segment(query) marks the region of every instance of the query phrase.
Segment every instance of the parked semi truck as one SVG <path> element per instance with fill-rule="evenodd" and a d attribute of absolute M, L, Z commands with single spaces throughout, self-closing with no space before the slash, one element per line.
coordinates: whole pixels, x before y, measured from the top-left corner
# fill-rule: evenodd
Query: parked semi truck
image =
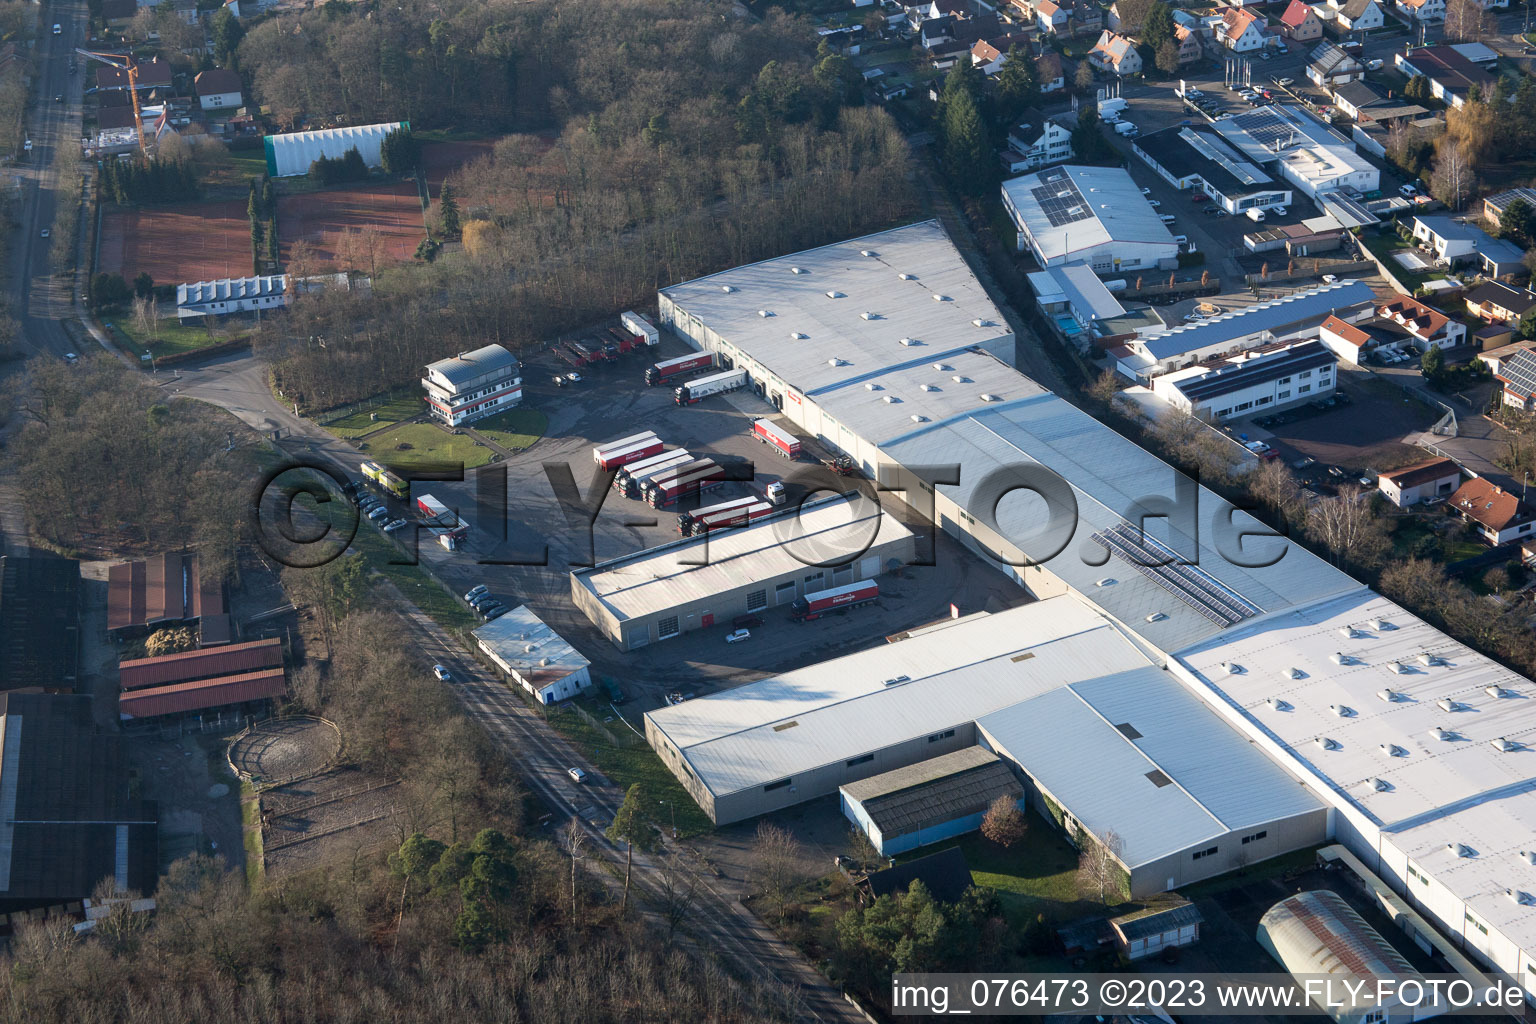
<path fill-rule="evenodd" d="M 696 457 L 684 449 L 676 449 L 645 459 L 630 463 L 620 468 L 614 479 L 613 487 L 628 498 L 640 498 L 643 485 L 655 476 L 684 464 L 695 461 Z"/>
<path fill-rule="evenodd" d="M 653 435 L 647 438 L 609 449 L 603 452 L 594 452 L 595 461 L 604 470 L 616 470 L 623 466 L 661 453 L 663 449 L 663 442 Z"/>
<path fill-rule="evenodd" d="M 752 428 L 753 436 L 761 442 L 769 445 L 780 455 L 791 460 L 797 459 L 801 453 L 802 447 L 800 440 L 788 431 L 765 418 L 754 421 Z"/>
<path fill-rule="evenodd" d="M 397 498 L 404 500 L 409 494 L 409 486 L 407 482 L 389 470 L 374 462 L 366 461 L 361 464 L 360 469 L 364 477 L 377 488 Z"/>
<path fill-rule="evenodd" d="M 693 404 L 705 398 L 737 390 L 748 384 L 748 376 L 745 369 L 735 369 L 700 377 L 676 388 L 674 401 L 678 405 Z"/>
<path fill-rule="evenodd" d="M 709 459 L 700 459 L 693 464 L 654 479 L 647 485 L 645 495 L 648 503 L 658 508 L 671 506 L 681 499 L 719 487 L 724 481 L 724 469 Z"/>
<path fill-rule="evenodd" d="M 453 551 L 457 542 L 468 534 L 468 525 L 461 520 L 454 511 L 430 494 L 419 495 L 416 504 L 422 525 L 435 536 L 443 547 Z"/>
<path fill-rule="evenodd" d="M 607 458 L 621 451 L 642 443 L 655 442 L 658 446 L 656 451 L 660 451 L 660 440 L 653 431 L 647 430 L 615 440 L 594 445 L 593 450 L 594 462 L 603 467 Z"/>
<path fill-rule="evenodd" d="M 701 352 L 656 363 L 646 369 L 644 376 L 645 383 L 649 386 L 654 386 L 688 373 L 714 365 L 714 356 L 712 352 Z"/>
<path fill-rule="evenodd" d="M 811 621 L 831 612 L 856 607 L 873 602 L 879 597 L 879 587 L 875 580 L 865 580 L 808 594 L 791 603 L 791 618 L 795 621 Z"/>
<path fill-rule="evenodd" d="M 659 331 L 648 319 L 641 315 L 632 311 L 627 311 L 621 314 L 620 321 L 623 327 L 637 336 L 643 338 L 646 345 L 653 346 L 659 344 Z"/>
<path fill-rule="evenodd" d="M 745 526 L 771 514 L 774 510 L 772 505 L 760 499 L 754 499 L 750 504 L 732 509 L 714 512 L 703 516 L 694 516 L 687 533 L 694 536 L 702 535 L 712 530 Z"/>
<path fill-rule="evenodd" d="M 757 504 L 763 503 L 761 499 L 754 496 L 731 499 L 681 513 L 677 516 L 678 532 L 685 535 L 692 534 L 694 524 L 717 514 L 733 512 L 745 509 Z"/>

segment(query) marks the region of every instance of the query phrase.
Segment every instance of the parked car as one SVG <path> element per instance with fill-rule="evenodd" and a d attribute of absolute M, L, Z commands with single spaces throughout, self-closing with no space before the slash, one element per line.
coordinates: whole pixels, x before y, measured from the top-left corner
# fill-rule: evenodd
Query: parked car
<path fill-rule="evenodd" d="M 48 228 L 43 228 L 40 233 L 40 237 L 44 239 L 49 238 L 51 234 L 51 230 Z"/>
<path fill-rule="evenodd" d="M 1146 187 L 1141 187 L 1140 190 L 1141 194 L 1145 196 L 1151 196 L 1151 189 Z"/>
<path fill-rule="evenodd" d="M 506 606 L 498 601 L 493 601 L 478 608 L 477 610 L 482 620 L 488 622 L 508 610 Z"/>
<path fill-rule="evenodd" d="M 1184 95 L 1189 98 L 1195 98 L 1203 96 L 1204 94 L 1202 90 L 1198 88 L 1187 88 Z"/>
<path fill-rule="evenodd" d="M 1405 183 L 1399 187 L 1398 191 L 1405 197 L 1411 197 L 1417 194 L 1417 189 L 1411 184 Z"/>
<path fill-rule="evenodd" d="M 1276 80 L 1276 84 L 1282 87 L 1288 87 L 1294 84 L 1294 79 L 1289 77 L 1282 77 Z"/>
<path fill-rule="evenodd" d="M 403 518 L 392 521 L 383 527 L 384 532 L 389 533 L 395 532 L 409 525 L 409 521 Z"/>
<path fill-rule="evenodd" d="M 382 507 L 377 507 L 367 513 L 367 517 L 372 521 L 377 522 L 382 519 L 386 519 L 389 514 L 388 510 Z"/>
<path fill-rule="evenodd" d="M 1162 205 L 1160 201 L 1155 199 L 1148 199 L 1147 201 L 1149 206 L 1156 208 L 1160 207 Z"/>
<path fill-rule="evenodd" d="M 565 375 L 566 381 L 570 383 L 581 383 L 583 379 L 582 375 L 577 372 L 572 372 Z"/>
<path fill-rule="evenodd" d="M 465 602 L 472 602 L 477 598 L 488 592 L 488 587 L 482 583 L 470 589 L 464 596 Z"/>
<path fill-rule="evenodd" d="M 451 674 L 442 664 L 433 665 L 432 671 L 435 677 L 440 681 L 451 681 Z"/>
<path fill-rule="evenodd" d="M 482 593 L 469 601 L 470 606 L 478 611 L 484 607 L 494 603 L 499 603 L 499 599 L 495 595 L 488 593 Z"/>
<path fill-rule="evenodd" d="M 60 23 L 55 23 L 52 27 L 52 35 L 60 35 L 62 32 L 62 27 Z"/>
<path fill-rule="evenodd" d="M 1384 65 L 1384 59 L 1373 59 L 1365 63 L 1366 69 L 1369 71 L 1377 71 L 1382 69 Z"/>
<path fill-rule="evenodd" d="M 484 621 L 488 623 L 507 613 L 510 610 L 504 605 L 498 605 L 484 613 Z"/>
<path fill-rule="evenodd" d="M 572 767 L 567 769 L 567 773 L 577 784 L 581 784 L 585 782 L 587 776 L 584 770 L 578 767 Z"/>
<path fill-rule="evenodd" d="M 1202 192 L 1196 192 L 1191 195 L 1191 200 L 1196 203 L 1202 203 L 1207 202 L 1211 199 L 1208 195 Z"/>
<path fill-rule="evenodd" d="M 1288 208 L 1284 206 L 1276 206 L 1271 208 L 1273 213 L 1277 216 L 1283 217 L 1288 215 Z"/>
<path fill-rule="evenodd" d="M 745 641 L 751 638 L 751 632 L 747 629 L 736 629 L 725 637 L 726 643 L 733 644 Z"/>
<path fill-rule="evenodd" d="M 1291 463 L 1292 469 L 1299 471 L 1306 470 L 1316 464 L 1316 459 L 1311 457 L 1304 457 Z"/>

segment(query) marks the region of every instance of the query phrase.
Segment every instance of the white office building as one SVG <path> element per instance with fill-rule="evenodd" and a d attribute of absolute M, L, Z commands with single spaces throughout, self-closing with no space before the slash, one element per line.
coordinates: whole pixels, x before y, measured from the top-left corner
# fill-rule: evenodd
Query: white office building
<path fill-rule="evenodd" d="M 1269 413 L 1314 401 L 1332 394 L 1336 385 L 1336 356 L 1319 341 L 1282 342 L 1154 377 L 1151 384 L 1154 394 L 1172 407 L 1213 423 L 1260 413 Z"/>
<path fill-rule="evenodd" d="M 429 364 L 425 369 L 422 380 L 428 412 L 449 426 L 457 426 L 515 407 L 522 399 L 520 363 L 512 353 L 500 345 L 490 345 Z"/>
<path fill-rule="evenodd" d="M 1380 189 L 1380 171 L 1356 151 L 1355 145 L 1309 111 L 1295 106 L 1269 105 L 1218 120 L 1212 124 L 1224 139 L 1254 164 L 1269 168 L 1311 199 L 1323 192 L 1340 191 L 1347 186 L 1364 193 Z"/>

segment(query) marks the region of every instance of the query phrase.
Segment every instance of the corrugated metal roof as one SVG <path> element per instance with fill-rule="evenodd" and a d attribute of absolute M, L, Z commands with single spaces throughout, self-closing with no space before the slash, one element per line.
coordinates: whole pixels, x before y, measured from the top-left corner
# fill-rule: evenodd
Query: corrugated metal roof
<path fill-rule="evenodd" d="M 855 493 L 852 497 L 834 496 L 791 509 L 745 528 L 715 531 L 700 537 L 687 538 L 573 573 L 573 579 L 593 593 L 620 621 L 643 616 L 726 591 L 734 591 L 750 581 L 772 579 L 801 569 L 808 573 L 820 570 L 814 567 L 910 536 L 912 532 L 896 518 Z"/>
<path fill-rule="evenodd" d="M 0 555 L 0 690 L 27 687 L 72 688 L 77 677 L 81 602 L 79 562 L 44 553 L 27 556 Z"/>
<path fill-rule="evenodd" d="M 119 713 L 128 718 L 143 718 L 202 710 L 250 701 L 283 697 L 286 693 L 285 673 L 279 668 L 123 692 L 119 696 Z"/>
<path fill-rule="evenodd" d="M 1016 801 L 1023 799 L 1024 791 L 1010 769 L 994 756 L 988 763 L 954 771 L 944 777 L 931 779 L 896 791 L 858 801 L 885 841 L 946 823 L 961 817 L 985 812 L 996 799 L 1004 796 Z"/>
<path fill-rule="evenodd" d="M 427 373 L 440 375 L 452 385 L 460 386 L 473 380 L 518 369 L 519 361 L 510 351 L 498 344 L 492 344 L 431 363 L 426 367 Z"/>
<path fill-rule="evenodd" d="M 1094 534 L 1121 523 L 1145 502 L 1161 495 L 1170 501 L 1191 484 L 1177 470 L 1064 400 L 1046 393 L 975 414 L 953 422 L 918 430 L 883 447 L 890 456 L 905 466 L 963 465 L 960 486 L 939 485 L 938 490 L 982 520 L 990 517 L 997 490 L 981 487 L 989 478 L 1016 481 L 1019 467 L 1038 462 L 1067 481 L 1077 506 L 1077 524 L 1065 545 L 1045 527 L 1045 500 L 1020 490 L 996 505 L 999 533 L 1158 650 L 1173 651 L 1216 633 L 1218 626 L 1116 555 L 1104 561 L 1104 548 L 1091 540 Z M 1243 531 L 1263 537 L 1270 531 L 1243 512 L 1225 516 L 1231 505 L 1204 488 L 1198 489 L 1198 544 L 1185 527 L 1160 516 L 1144 519 L 1147 535 L 1198 561 L 1198 568 L 1266 613 L 1360 588 L 1358 583 L 1300 547 L 1280 540 L 1250 540 L 1241 546 L 1241 557 L 1259 562 L 1278 547 L 1285 552 L 1274 564 L 1257 567 L 1240 566 L 1222 553 L 1238 557 L 1237 543 L 1225 535 Z"/>
<path fill-rule="evenodd" d="M 1321 286 L 1278 299 L 1245 307 L 1196 325 L 1176 327 L 1162 333 L 1144 336 L 1137 341 L 1154 359 L 1162 359 L 1219 345 L 1230 339 L 1236 339 L 1264 331 L 1277 331 L 1289 325 L 1321 320 L 1337 310 L 1375 301 L 1374 292 L 1364 281 L 1349 280 Z"/>
<path fill-rule="evenodd" d="M 168 552 L 142 560 L 112 564 L 108 570 L 108 630 L 142 627 L 164 621 L 180 622 L 200 617 L 206 600 L 215 601 L 219 607 L 207 609 L 213 614 L 222 612 L 222 593 L 216 584 L 203 583 L 200 579 L 198 556 L 189 552 Z"/>
<path fill-rule="evenodd" d="M 1056 599 L 989 615 L 977 615 L 894 643 L 647 713 L 648 720 L 676 747 L 698 777 L 718 797 L 954 727 L 1074 680 L 1129 671 L 1151 663 L 1112 626 L 1080 602 Z"/>
<path fill-rule="evenodd" d="M 794 387 L 806 393 L 836 386 L 897 363 L 943 360 L 973 347 L 1012 347 L 1012 331 L 937 221 L 926 221 L 734 269 L 663 289 L 661 294 Z"/>
<path fill-rule="evenodd" d="M 1195 905 L 1187 900 L 1178 899 L 1165 903 L 1159 902 L 1135 912 L 1112 919 L 1111 924 L 1127 942 L 1203 922 L 1203 916 Z"/>
<path fill-rule="evenodd" d="M 1324 805 L 1162 670 L 1150 667 L 1074 683 L 977 720 L 997 749 L 1017 762 L 1083 824 L 1098 835 L 1114 830 L 1124 844 L 1120 857 L 1130 867 L 1149 863 L 1233 831 L 1320 809 Z"/>
<path fill-rule="evenodd" d="M 1422 980 L 1422 976 L 1355 911 L 1338 894 L 1327 890 L 1300 892 L 1274 905 L 1259 921 L 1260 936 L 1266 937 L 1283 964 L 1294 975 L 1325 975 L 1343 982 L 1353 982 L 1362 993 L 1352 1005 L 1361 1009 L 1376 1006 L 1375 983 L 1390 980 L 1399 984 L 1408 979 Z M 1338 998 L 1351 1000 L 1341 989 Z"/>
<path fill-rule="evenodd" d="M 282 641 L 276 637 L 210 649 L 201 649 L 148 658 L 120 662 L 120 687 L 129 690 L 273 668 L 281 669 L 283 665 Z"/>
<path fill-rule="evenodd" d="M 177 305 L 181 307 L 204 305 L 215 302 L 229 302 L 268 296 L 280 296 L 286 292 L 286 275 L 266 275 L 257 277 L 223 279 L 178 285 Z"/>

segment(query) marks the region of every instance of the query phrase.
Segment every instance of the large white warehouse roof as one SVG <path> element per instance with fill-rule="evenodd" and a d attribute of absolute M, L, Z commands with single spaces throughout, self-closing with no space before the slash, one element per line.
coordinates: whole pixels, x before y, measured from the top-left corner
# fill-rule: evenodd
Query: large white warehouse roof
<path fill-rule="evenodd" d="M 1033 238 L 1043 262 L 1054 263 L 1111 242 L 1133 245 L 1146 244 L 1164 249 L 1170 259 L 1178 252 L 1172 234 L 1126 170 L 1117 167 L 1061 166 L 1005 181 L 1001 187 L 1019 228 Z"/>
<path fill-rule="evenodd" d="M 264 144 L 268 174 L 274 178 L 306 174 L 311 164 L 321 157 L 334 159 L 343 157 L 352 147 L 358 149 L 363 161 L 371 168 L 381 164 L 380 150 L 383 139 L 392 131 L 410 125 L 406 122 L 389 123 L 348 127 L 264 136 Z"/>
<path fill-rule="evenodd" d="M 675 747 L 698 778 L 718 797 L 758 786 L 952 727 L 1076 680 L 1129 673 L 1150 668 L 1151 662 L 1099 615 L 1074 600 L 1050 600 L 991 615 L 978 615 L 887 645 L 651 712 L 646 717 Z"/>
<path fill-rule="evenodd" d="M 730 270 L 663 289 L 660 295 L 732 346 L 749 354 L 807 396 L 859 382 L 870 372 L 901 364 L 925 364 L 951 358 L 975 346 L 997 351 L 1011 362 L 1013 335 L 1002 316 L 937 221 L 926 221 Z"/>
<path fill-rule="evenodd" d="M 1091 831 L 1100 836 L 1113 829 L 1123 842 L 1120 858 L 1131 870 L 1233 832 L 1322 809 L 1323 804 L 1164 671 L 1151 667 L 1074 683 L 981 718 L 976 722 L 993 748 L 1006 753 Z"/>

